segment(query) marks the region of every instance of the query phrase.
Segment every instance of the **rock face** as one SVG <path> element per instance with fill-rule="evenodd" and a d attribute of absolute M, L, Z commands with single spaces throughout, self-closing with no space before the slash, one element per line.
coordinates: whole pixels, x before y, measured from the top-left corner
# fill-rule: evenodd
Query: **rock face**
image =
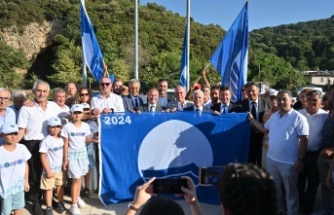
<path fill-rule="evenodd" d="M 57 19 L 56 21 L 48 22 L 46 21 L 41 24 L 37 23 L 32 23 L 26 26 L 23 32 L 19 32 L 15 26 L 8 28 L 1 29 L 1 40 L 5 42 L 6 44 L 18 49 L 22 48 L 25 54 L 26 58 L 30 61 L 34 61 L 37 55 L 44 50 L 48 46 L 52 45 L 53 39 L 55 35 L 61 32 L 63 23 Z"/>

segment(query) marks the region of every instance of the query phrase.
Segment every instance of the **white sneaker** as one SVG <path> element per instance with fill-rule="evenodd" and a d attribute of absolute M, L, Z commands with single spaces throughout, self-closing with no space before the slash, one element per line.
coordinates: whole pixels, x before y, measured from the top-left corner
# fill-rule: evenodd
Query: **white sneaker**
<path fill-rule="evenodd" d="M 79 197 L 77 201 L 77 204 L 79 208 L 83 208 L 86 207 L 86 203 L 83 201 L 85 200 L 83 200 Z"/>
<path fill-rule="evenodd" d="M 72 205 L 69 210 L 72 215 L 81 215 L 80 211 L 77 206 L 73 205 Z"/>

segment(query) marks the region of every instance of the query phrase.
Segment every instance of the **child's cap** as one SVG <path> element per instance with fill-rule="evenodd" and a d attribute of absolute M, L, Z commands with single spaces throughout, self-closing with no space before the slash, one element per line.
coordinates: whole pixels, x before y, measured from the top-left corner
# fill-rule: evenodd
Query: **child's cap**
<path fill-rule="evenodd" d="M 71 111 L 72 113 L 77 112 L 83 112 L 83 106 L 80 104 L 75 104 L 71 107 Z"/>
<path fill-rule="evenodd" d="M 53 117 L 48 120 L 48 125 L 52 127 L 58 126 L 62 126 L 62 125 L 61 121 L 59 117 Z"/>
<path fill-rule="evenodd" d="M 84 109 L 90 109 L 90 105 L 87 103 L 81 103 L 81 105 L 83 108 Z"/>
<path fill-rule="evenodd" d="M 17 133 L 19 130 L 17 125 L 15 124 L 11 124 L 7 123 L 9 124 L 4 124 L 1 129 L 1 133 L 8 134 L 13 133 Z"/>

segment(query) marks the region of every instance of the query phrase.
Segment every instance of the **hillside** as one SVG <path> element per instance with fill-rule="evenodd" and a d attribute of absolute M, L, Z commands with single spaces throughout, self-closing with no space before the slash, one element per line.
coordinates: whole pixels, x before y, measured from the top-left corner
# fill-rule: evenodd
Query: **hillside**
<path fill-rule="evenodd" d="M 23 86 L 30 87 L 34 79 L 41 78 L 50 81 L 53 85 L 64 86 L 65 82 L 71 81 L 80 82 L 82 61 L 79 12 L 79 0 L 0 0 L 0 53 L 4 53 L 0 59 L 0 85 L 12 88 Z M 273 85 L 282 88 L 294 88 L 304 84 L 300 74 L 294 71 L 315 69 L 324 70 L 334 70 L 334 34 L 333 27 L 334 17 L 327 19 L 254 30 L 250 34 L 249 69 L 249 79 L 268 81 Z M 154 86 L 159 78 L 167 78 L 172 82 L 172 86 L 176 85 L 178 81 L 185 21 L 185 17 L 173 13 L 154 3 L 150 3 L 145 6 L 139 6 L 140 79 L 145 87 Z M 86 9 L 91 19 L 110 73 L 127 80 L 133 77 L 134 15 L 134 4 L 132 0 L 86 0 Z M 191 25 L 191 78 L 196 80 L 198 72 L 208 61 L 213 52 L 227 31 L 216 25 L 203 25 L 192 20 Z M 220 79 L 211 67 L 209 77 L 210 81 L 215 82 Z M 22 75 L 24 70 L 28 70 L 27 74 Z"/>

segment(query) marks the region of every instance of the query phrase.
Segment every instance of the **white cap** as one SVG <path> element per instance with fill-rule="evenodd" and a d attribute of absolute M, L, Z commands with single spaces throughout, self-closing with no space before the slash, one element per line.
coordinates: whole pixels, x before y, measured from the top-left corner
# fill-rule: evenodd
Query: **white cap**
<path fill-rule="evenodd" d="M 52 127 L 58 126 L 62 126 L 62 125 L 61 121 L 59 117 L 53 117 L 48 120 L 48 125 Z"/>
<path fill-rule="evenodd" d="M 82 105 L 83 109 L 90 109 L 90 105 L 87 103 L 83 103 L 79 104 Z"/>
<path fill-rule="evenodd" d="M 77 112 L 83 112 L 83 106 L 80 104 L 74 104 L 73 106 L 72 104 L 71 111 L 72 113 Z"/>
<path fill-rule="evenodd" d="M 270 96 L 277 96 L 278 95 L 278 91 L 273 89 L 270 89 Z"/>
<path fill-rule="evenodd" d="M 6 123 L 8 124 L 3 124 L 3 125 L 1 129 L 1 133 L 8 134 L 13 133 L 17 133 L 19 130 L 17 125 L 16 124 L 12 124 Z"/>

